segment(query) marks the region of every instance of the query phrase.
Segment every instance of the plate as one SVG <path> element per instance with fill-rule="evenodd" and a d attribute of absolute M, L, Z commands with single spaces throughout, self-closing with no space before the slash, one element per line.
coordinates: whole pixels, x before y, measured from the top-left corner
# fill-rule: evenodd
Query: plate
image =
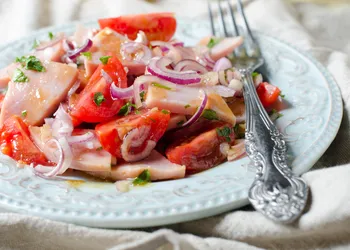
<path fill-rule="evenodd" d="M 254 168 L 250 166 L 248 157 L 232 162 L 227 162 L 215 168 L 178 180 L 157 182 L 141 188 L 134 188 L 128 193 L 118 193 L 114 184 L 88 180 L 83 183 L 68 181 L 57 181 L 42 179 L 33 175 L 29 168 L 17 168 L 15 162 L 6 156 L 0 155 L 0 207 L 16 212 L 93 227 L 114 228 L 131 228 L 155 226 L 181 222 L 210 216 L 234 209 L 248 204 L 247 195 L 249 187 L 254 178 Z M 286 109 L 282 111 L 283 116 L 275 122 L 285 136 L 288 147 L 288 161 L 297 175 L 310 169 L 332 142 L 339 128 L 342 116 L 342 105 L 340 92 L 334 80 L 324 67 L 309 55 L 281 41 L 260 33 L 256 33 L 266 61 L 266 69 L 264 73 L 272 83 L 278 85 L 285 96 Z M 13 61 L 16 56 L 22 55 L 29 51 L 35 38 L 45 39 L 49 31 L 56 33 L 61 31 L 72 34 L 76 24 L 72 24 L 40 30 L 25 38 L 0 48 L 1 68 Z M 188 44 L 194 44 L 201 38 L 210 34 L 209 23 L 180 18 L 176 37 Z M 94 26 L 97 22 L 87 22 L 87 26 Z M 74 178 L 86 178 L 79 176 Z"/>

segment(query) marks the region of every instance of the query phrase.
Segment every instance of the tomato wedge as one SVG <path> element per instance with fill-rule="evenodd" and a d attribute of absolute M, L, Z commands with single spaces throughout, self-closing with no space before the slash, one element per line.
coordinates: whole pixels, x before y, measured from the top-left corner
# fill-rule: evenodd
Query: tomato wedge
<path fill-rule="evenodd" d="M 29 133 L 28 126 L 24 123 L 20 117 L 16 116 L 12 116 L 6 119 L 0 131 L 0 146 L 2 153 L 7 155 L 21 163 L 28 164 L 34 163 L 35 165 L 40 164 L 44 165 L 48 165 L 49 163 L 45 156 L 35 145 L 30 138 Z"/>
<path fill-rule="evenodd" d="M 227 158 L 220 150 L 220 143 L 226 142 L 233 145 L 235 137 L 232 125 L 224 122 L 202 120 L 189 127 L 170 133 L 166 135 L 166 143 L 171 143 L 166 149 L 165 153 L 167 157 L 171 162 L 186 166 L 186 174 L 191 174 L 211 168 L 219 164 Z"/>
<path fill-rule="evenodd" d="M 135 156 L 144 152 L 148 146 L 150 140 L 154 145 L 151 150 L 154 148 L 156 142 L 162 137 L 166 130 L 170 119 L 170 113 L 161 111 L 157 109 L 153 109 L 151 110 L 144 110 L 136 114 L 134 113 L 121 118 L 117 118 L 109 122 L 98 124 L 95 129 L 102 146 L 106 150 L 118 158 L 122 158 L 126 161 L 142 160 Z M 134 134 L 133 138 L 129 138 L 130 134 Z M 127 149 L 127 152 L 123 151 L 123 149 Z"/>
<path fill-rule="evenodd" d="M 143 14 L 122 16 L 114 18 L 99 19 L 98 21 L 101 29 L 108 27 L 112 29 L 121 34 L 127 35 L 129 39 L 136 40 L 137 34 L 140 30 L 144 32 L 147 37 L 149 41 L 157 40 L 164 41 L 169 41 L 175 33 L 176 29 L 176 20 L 173 13 L 152 13 L 150 14 Z"/>
<path fill-rule="evenodd" d="M 257 93 L 264 107 L 268 107 L 272 105 L 272 104 L 276 102 L 281 92 L 281 90 L 277 87 L 273 85 L 266 82 L 262 82 L 258 87 L 257 89 Z"/>
<path fill-rule="evenodd" d="M 79 124 L 79 121 L 94 123 L 103 122 L 109 120 L 117 114 L 120 109 L 124 104 L 124 100 L 112 100 L 110 93 L 111 82 L 110 84 L 101 76 L 101 70 L 104 70 L 112 79 L 117 86 L 121 88 L 127 88 L 127 80 L 126 73 L 123 66 L 120 62 L 117 57 L 114 56 L 109 58 L 107 64 L 99 66 L 91 77 L 87 85 L 79 95 L 75 98 L 71 98 L 70 107 L 70 114 L 75 122 L 75 124 Z"/>

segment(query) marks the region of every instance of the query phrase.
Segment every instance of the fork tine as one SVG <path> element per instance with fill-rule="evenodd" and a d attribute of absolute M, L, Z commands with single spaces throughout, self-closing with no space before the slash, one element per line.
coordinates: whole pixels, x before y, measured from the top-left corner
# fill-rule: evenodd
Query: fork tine
<path fill-rule="evenodd" d="M 211 31 L 213 36 L 215 36 L 216 35 L 215 30 L 214 21 L 213 14 L 209 0 L 207 2 L 208 11 L 210 19 Z"/>
<path fill-rule="evenodd" d="M 243 5 L 241 0 L 237 0 L 237 7 L 238 11 L 241 15 L 243 17 L 244 25 L 245 23 L 245 28 L 249 36 L 249 37 L 254 44 L 255 47 L 256 45 L 256 41 L 252 33 L 246 17 L 244 10 Z"/>
<path fill-rule="evenodd" d="M 225 36 L 228 37 L 229 35 L 227 31 L 226 24 L 225 22 L 223 9 L 221 5 L 222 0 L 219 0 L 218 2 L 218 6 L 221 20 Z"/>
<path fill-rule="evenodd" d="M 229 10 L 232 21 L 235 31 L 236 36 L 239 36 L 240 34 L 234 14 L 232 4 L 231 6 L 230 0 L 227 0 L 227 4 L 229 5 Z"/>

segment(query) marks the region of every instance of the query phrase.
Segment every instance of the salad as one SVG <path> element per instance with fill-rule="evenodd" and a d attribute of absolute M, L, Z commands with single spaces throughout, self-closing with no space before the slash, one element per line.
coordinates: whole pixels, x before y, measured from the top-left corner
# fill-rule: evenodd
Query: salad
<path fill-rule="evenodd" d="M 235 160 L 244 155 L 245 111 L 240 73 L 233 68 L 229 59 L 232 53 L 243 41 L 242 37 L 221 38 L 205 37 L 195 47 L 187 47 L 183 42 L 173 38 L 176 28 L 176 19 L 172 13 L 155 13 L 103 19 L 98 20 L 100 29 L 90 29 L 79 25 L 72 36 L 60 33 L 54 34 L 50 32 L 46 41 L 35 41 L 32 51 L 27 55 L 20 55 L 9 65 L 0 71 L 1 102 L 0 125 L 0 147 L 2 152 L 17 161 L 19 166 L 30 165 L 36 175 L 46 178 L 54 178 L 67 172 L 79 170 L 93 176 L 111 181 L 132 180 L 136 186 L 150 181 L 176 179 L 214 167 L 223 162 Z M 266 109 L 278 116 L 273 106 L 280 100 L 280 89 L 264 81 L 260 73 L 252 73 L 259 97 Z"/>

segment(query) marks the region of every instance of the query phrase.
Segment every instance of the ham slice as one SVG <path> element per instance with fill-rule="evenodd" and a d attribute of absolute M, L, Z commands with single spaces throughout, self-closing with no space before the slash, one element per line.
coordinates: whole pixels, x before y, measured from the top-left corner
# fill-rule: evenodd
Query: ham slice
<path fill-rule="evenodd" d="M 237 48 L 243 43 L 243 37 L 239 36 L 238 37 L 234 37 L 226 38 L 222 40 L 217 44 L 210 50 L 210 55 L 213 60 L 216 61 L 223 57 L 225 57 L 229 55 Z"/>
<path fill-rule="evenodd" d="M 46 62 L 42 65 L 46 68 L 46 72 L 38 72 L 30 70 L 21 69 L 30 80 L 27 82 L 14 82 L 10 81 L 8 89 L 5 97 L 3 103 L 0 116 L 0 127 L 7 118 L 13 115 L 21 116 L 23 111 L 26 111 L 26 116 L 22 117 L 25 122 L 29 125 L 41 125 L 46 117 L 50 116 L 58 107 L 59 103 L 65 99 L 69 90 L 75 82 L 77 78 L 77 69 L 68 65 L 54 62 Z"/>
<path fill-rule="evenodd" d="M 153 150 L 149 156 L 140 162 L 127 163 L 123 163 L 117 166 L 113 166 L 110 171 L 88 172 L 90 174 L 96 177 L 115 181 L 120 180 L 125 180 L 131 178 L 136 178 L 140 173 L 146 169 L 150 170 L 151 179 L 152 181 L 157 180 L 175 179 L 184 178 L 185 174 L 185 167 L 177 164 L 172 163 L 166 159 L 163 155 L 154 150 Z"/>
<path fill-rule="evenodd" d="M 94 134 L 94 138 L 90 141 L 92 147 L 90 148 L 85 147 L 85 144 L 72 144 L 73 160 L 70 168 L 83 171 L 111 171 L 111 162 L 112 158 L 111 154 L 101 148 L 101 145 L 96 136 L 94 130 L 83 129 L 73 131 L 73 136 L 84 134 L 89 132 Z M 51 131 L 50 127 L 47 124 L 42 127 L 29 126 L 30 135 L 35 144 L 45 155 L 50 161 L 57 163 L 58 160 L 55 154 L 57 148 L 55 144 L 46 144 L 46 142 L 52 138 Z"/>
<path fill-rule="evenodd" d="M 42 61 L 46 61 L 61 62 L 61 59 L 66 53 L 63 46 L 63 39 L 54 45 L 43 50 L 39 50 L 34 52 L 33 55 L 35 56 Z M 40 46 L 45 46 L 45 43 L 50 43 L 50 40 L 49 42 L 45 42 L 40 44 Z"/>
<path fill-rule="evenodd" d="M 6 88 L 8 85 L 9 81 L 10 81 L 14 71 L 20 65 L 17 63 L 13 63 L 7 66 L 7 67 L 0 70 L 0 89 Z"/>

